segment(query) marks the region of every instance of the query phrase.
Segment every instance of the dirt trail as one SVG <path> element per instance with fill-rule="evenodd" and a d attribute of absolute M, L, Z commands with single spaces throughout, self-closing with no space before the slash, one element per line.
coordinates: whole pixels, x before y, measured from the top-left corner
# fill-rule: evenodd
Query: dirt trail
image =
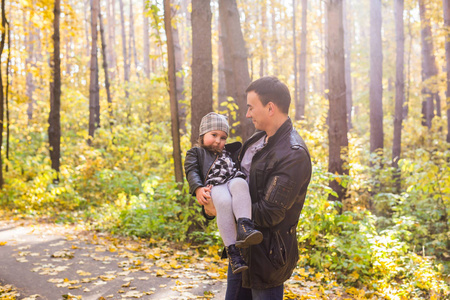
<path fill-rule="evenodd" d="M 199 257 L 193 249 L 174 250 L 164 246 L 141 241 L 122 240 L 106 235 L 85 231 L 78 227 L 34 222 L 30 221 L 0 221 L 0 284 L 12 284 L 21 295 L 17 298 L 58 300 L 63 299 L 84 299 L 88 300 L 107 299 L 224 299 L 226 284 L 225 277 L 226 261 L 213 260 L 207 255 L 203 258 Z"/>

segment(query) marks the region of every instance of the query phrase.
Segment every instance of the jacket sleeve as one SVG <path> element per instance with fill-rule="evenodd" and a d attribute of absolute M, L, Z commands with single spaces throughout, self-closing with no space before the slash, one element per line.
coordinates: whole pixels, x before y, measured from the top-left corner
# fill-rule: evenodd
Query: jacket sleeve
<path fill-rule="evenodd" d="M 195 190 L 199 187 L 203 187 L 204 185 L 201 177 L 201 173 L 198 155 L 196 148 L 192 148 L 187 151 L 184 165 L 186 177 L 189 185 L 189 190 L 191 195 L 195 196 Z"/>
<path fill-rule="evenodd" d="M 300 148 L 290 155 L 285 156 L 283 160 L 278 162 L 266 181 L 267 183 L 264 189 L 262 199 L 252 204 L 252 214 L 254 222 L 259 226 L 264 227 L 273 227 L 282 221 L 285 217 L 286 211 L 290 209 L 295 202 L 303 186 L 310 180 L 311 174 L 311 163 L 309 155 L 304 148 Z"/>

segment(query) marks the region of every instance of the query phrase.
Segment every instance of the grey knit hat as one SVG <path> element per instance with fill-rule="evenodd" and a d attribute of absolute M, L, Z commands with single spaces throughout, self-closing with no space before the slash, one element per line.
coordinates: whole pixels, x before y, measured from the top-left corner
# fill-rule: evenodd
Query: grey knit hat
<path fill-rule="evenodd" d="M 199 134 L 201 136 L 210 131 L 219 130 L 224 131 L 228 136 L 229 132 L 229 125 L 226 116 L 222 115 L 212 112 L 210 112 L 202 118 L 200 125 Z"/>

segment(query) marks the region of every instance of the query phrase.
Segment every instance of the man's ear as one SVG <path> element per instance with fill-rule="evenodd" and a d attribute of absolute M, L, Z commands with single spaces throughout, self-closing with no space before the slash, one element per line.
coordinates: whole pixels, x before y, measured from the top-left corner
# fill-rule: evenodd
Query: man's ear
<path fill-rule="evenodd" d="M 269 114 L 272 115 L 273 115 L 275 111 L 275 106 L 273 102 L 268 102 L 268 104 L 269 108 L 268 106 Z"/>

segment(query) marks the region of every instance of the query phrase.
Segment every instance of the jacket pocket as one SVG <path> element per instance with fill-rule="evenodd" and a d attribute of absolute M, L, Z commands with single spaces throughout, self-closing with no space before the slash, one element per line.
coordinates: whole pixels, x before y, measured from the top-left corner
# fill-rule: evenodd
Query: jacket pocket
<path fill-rule="evenodd" d="M 272 233 L 270 245 L 269 250 L 269 259 L 275 269 L 278 269 L 284 266 L 285 266 L 287 259 L 286 250 L 286 246 L 284 241 L 279 231 L 277 231 Z"/>

